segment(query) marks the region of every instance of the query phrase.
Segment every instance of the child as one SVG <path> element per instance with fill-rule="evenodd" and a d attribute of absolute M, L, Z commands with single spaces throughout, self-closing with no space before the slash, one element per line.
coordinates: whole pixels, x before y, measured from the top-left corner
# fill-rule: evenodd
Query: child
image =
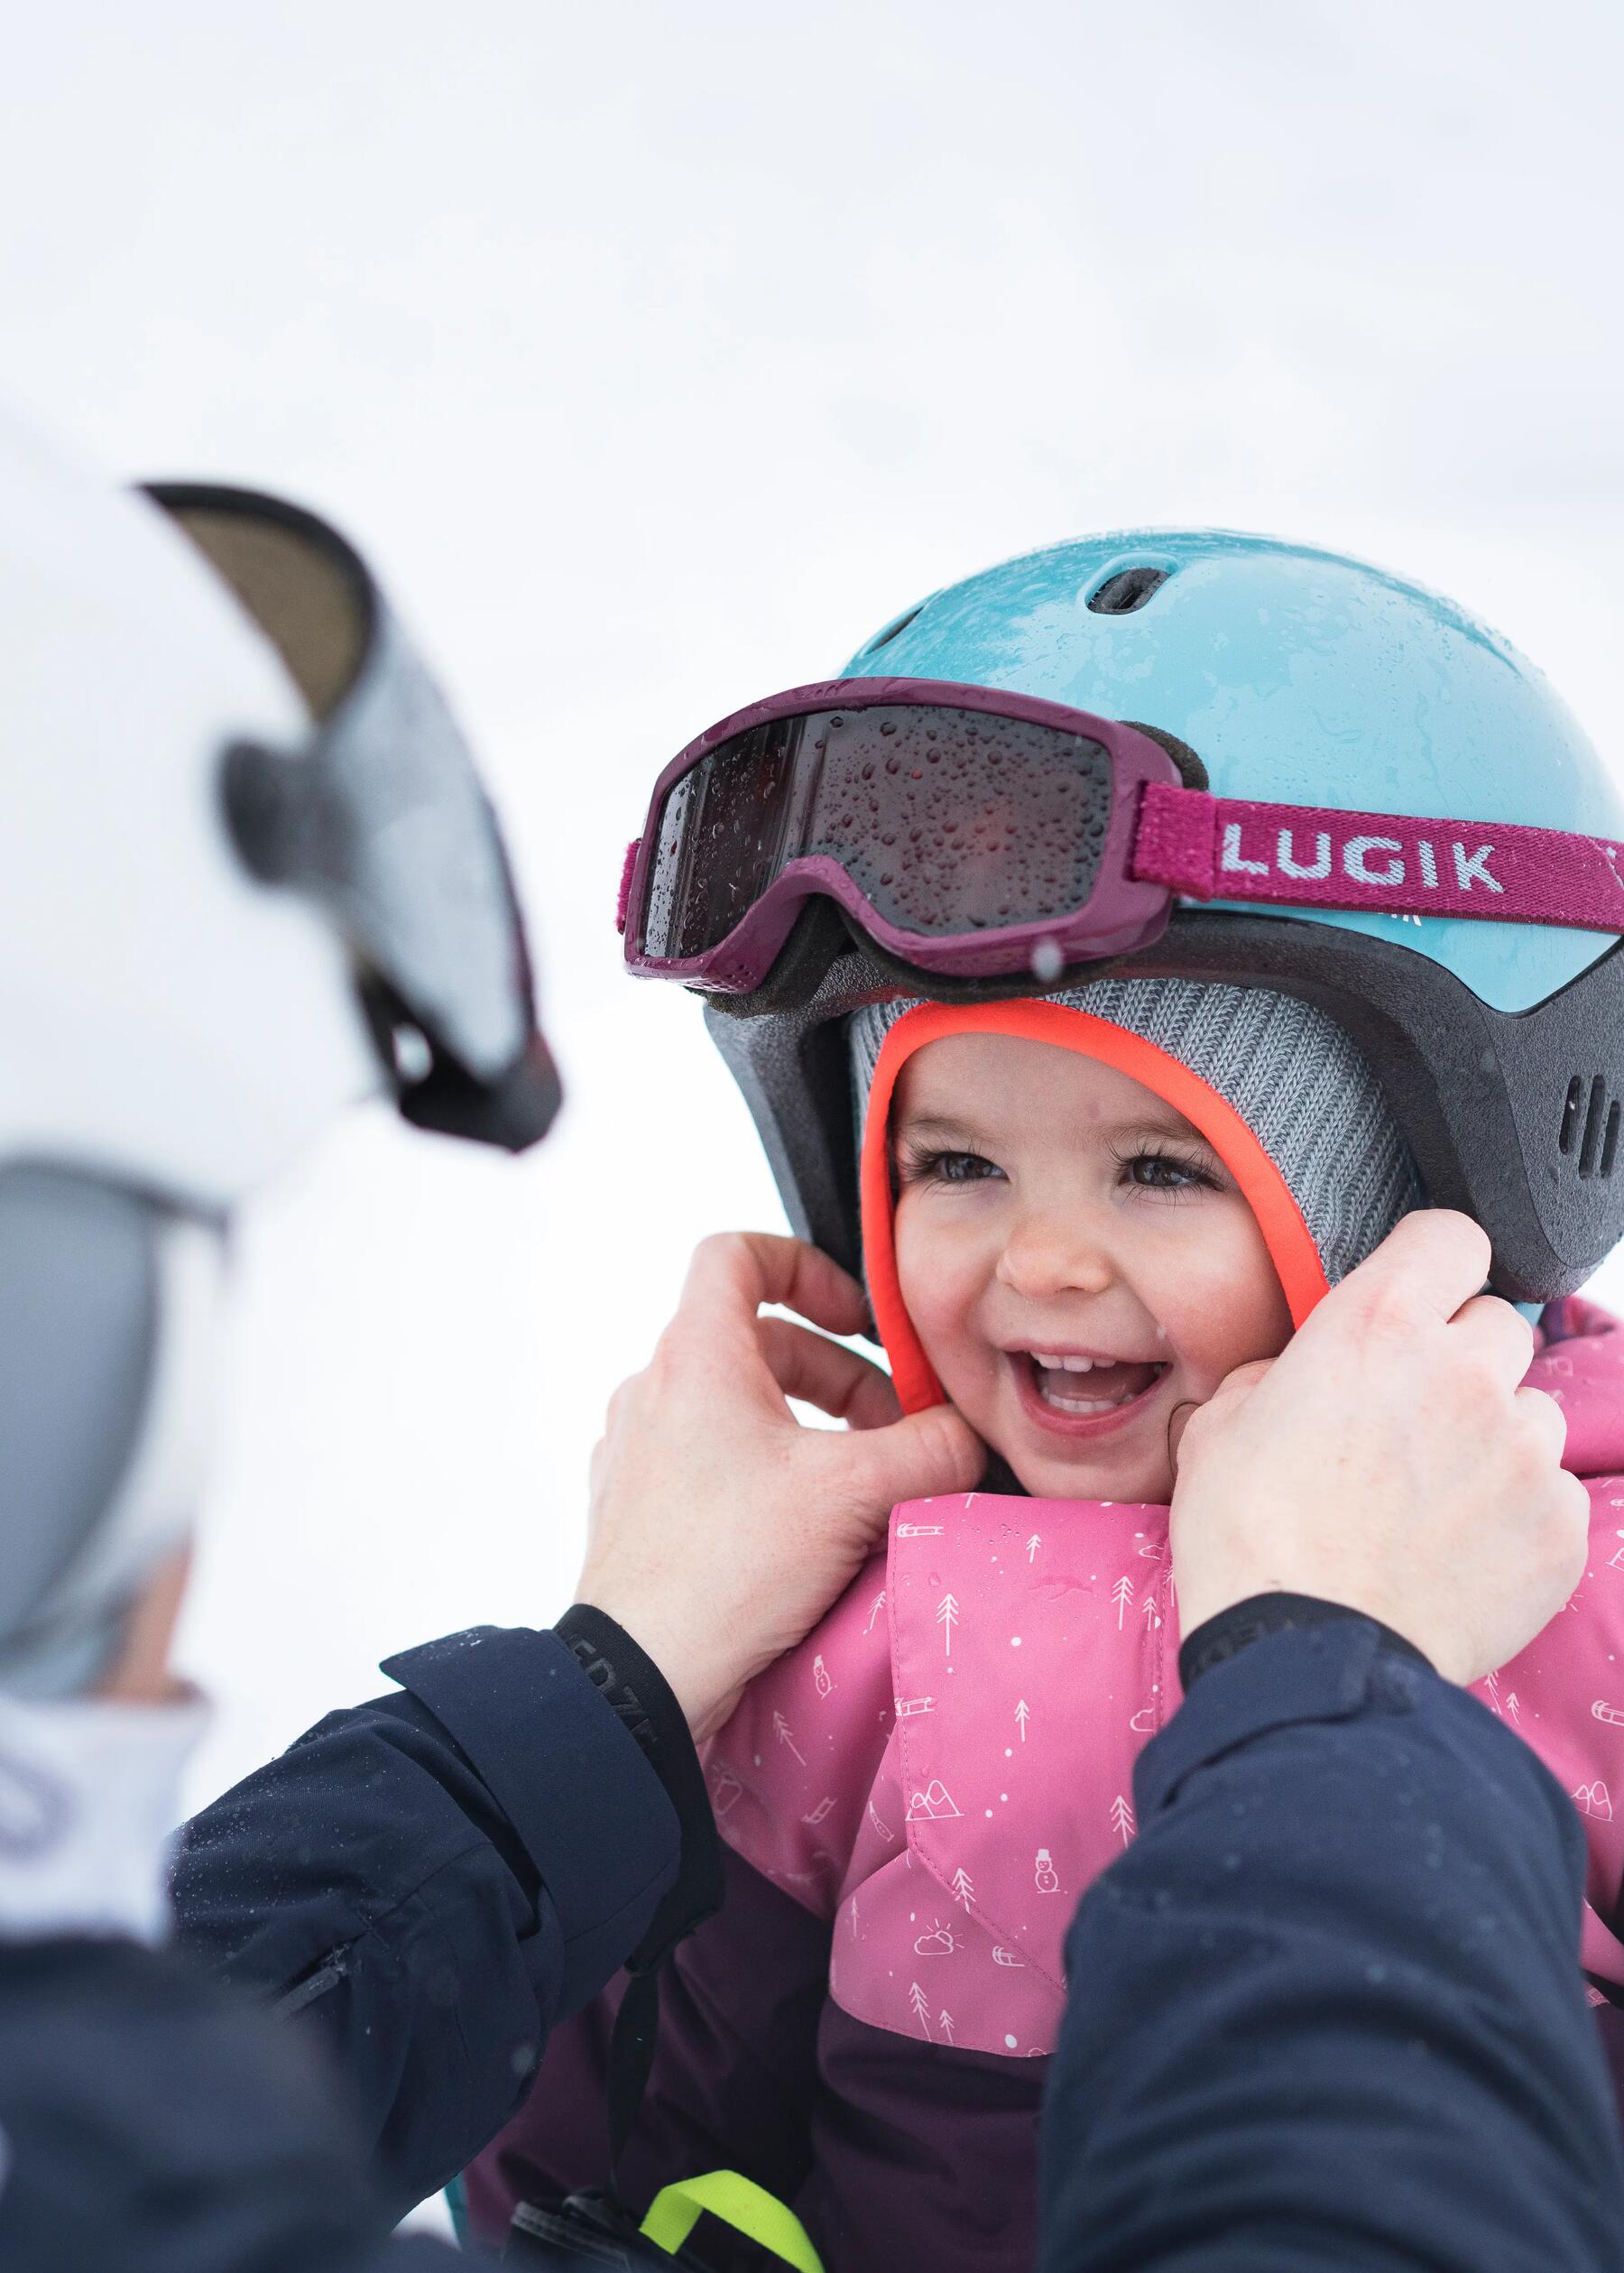
<path fill-rule="evenodd" d="M 1060 1945 L 1081 1891 L 1133 1834 L 1132 1761 L 1178 1703 L 1176 1616 L 1166 1547 L 1172 1420 L 1246 1360 L 1267 1356 L 1414 1205 L 1469 1205 L 1494 1239 L 1497 1282 L 1523 1296 L 1564 1297 L 1618 1237 L 1614 913 L 1617 799 L 1580 733 L 1527 664 L 1453 608 L 1355 565 L 1238 538 L 1163 538 L 1061 547 L 943 595 L 871 643 L 918 679 L 845 679 L 730 719 L 667 772 L 627 899 L 632 961 L 732 993 L 711 1024 L 745 1088 L 801 1230 L 863 1269 L 904 1409 L 950 1398 L 989 1445 L 994 1466 L 982 1492 L 895 1510 L 888 1546 L 808 1640 L 756 1684 L 706 1758 L 713 1806 L 730 1854 L 726 1905 L 679 1950 L 664 1989 L 657 2064 L 619 2179 L 629 2201 L 718 2166 L 743 2173 L 798 2212 L 830 2272 L 1024 2267 L 1032 2260 L 1036 2111 L 1064 2000 Z M 1624 1720 L 1624 1418 L 1618 1329 L 1586 1303 L 1551 1300 L 1530 1379 L 1565 1405 L 1569 1464 L 1592 1483 L 1597 1553 L 1566 1614 L 1481 1691 L 1564 1777 L 1592 1843 L 1582 1957 L 1599 2004 L 1624 1995 L 1613 1744 Z M 471 2176 L 475 2214 L 494 2234 L 516 2196 L 546 2200 L 606 2177 L 603 2116 L 609 1998 L 553 2040 L 528 2108 Z M 1295 795 L 1296 805 L 1209 797 L 1207 765 L 1224 786 Z M 765 2263 L 715 2228 L 709 2261 Z M 1130 692 L 1156 728 L 1118 726 Z"/>

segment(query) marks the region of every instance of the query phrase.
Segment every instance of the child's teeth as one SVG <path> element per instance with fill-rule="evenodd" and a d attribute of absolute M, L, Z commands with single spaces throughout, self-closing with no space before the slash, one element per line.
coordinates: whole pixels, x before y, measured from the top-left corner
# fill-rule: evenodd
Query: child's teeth
<path fill-rule="evenodd" d="M 1029 1354 L 1038 1375 L 1038 1391 L 1044 1402 L 1052 1408 L 1078 1417 L 1092 1417 L 1113 1411 L 1140 1393 L 1131 1381 L 1115 1395 L 1108 1397 L 1065 1394 L 1062 1385 L 1069 1375 L 1086 1373 L 1099 1367 L 1108 1371 L 1130 1362 L 1071 1357 L 1033 1351 Z M 1163 1362 L 1153 1362 L 1149 1368 L 1152 1381 L 1167 1370 Z"/>

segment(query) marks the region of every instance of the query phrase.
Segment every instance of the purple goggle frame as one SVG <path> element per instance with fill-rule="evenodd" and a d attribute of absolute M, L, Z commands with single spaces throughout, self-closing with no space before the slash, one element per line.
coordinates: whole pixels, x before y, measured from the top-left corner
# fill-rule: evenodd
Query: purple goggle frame
<path fill-rule="evenodd" d="M 1523 825 L 1335 810 L 1223 798 L 1187 786 L 1172 757 L 1144 731 L 1035 698 L 946 681 L 861 678 L 795 688 L 729 716 L 688 744 L 660 775 L 643 833 L 627 853 L 618 913 L 629 969 L 717 993 L 748 993 L 763 983 L 808 898 L 832 900 L 882 952 L 937 977 L 1056 976 L 1066 966 L 1143 949 L 1162 936 L 1177 899 L 1510 920 L 1624 932 L 1624 844 Z"/>

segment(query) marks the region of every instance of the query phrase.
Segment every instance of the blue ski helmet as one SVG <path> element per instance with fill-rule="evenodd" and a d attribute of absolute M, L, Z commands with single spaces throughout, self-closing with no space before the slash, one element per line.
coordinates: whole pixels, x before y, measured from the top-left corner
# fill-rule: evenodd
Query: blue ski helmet
<path fill-rule="evenodd" d="M 1058 543 L 948 587 L 886 624 L 854 656 L 842 677 L 943 680 L 1001 689 L 1139 725 L 1221 796 L 1322 808 L 1523 824 L 1610 838 L 1624 837 L 1624 798 L 1581 727 L 1541 673 L 1498 634 L 1451 601 L 1386 571 L 1314 548 L 1224 531 L 1121 532 Z M 1576 1289 L 1624 1234 L 1624 1170 L 1614 1176 L 1618 1100 L 1624 1097 L 1624 949 L 1618 934 L 1530 924 L 1210 901 L 1179 903 L 1163 938 L 1135 954 L 1028 977 L 950 986 L 881 953 L 831 901 L 810 902 L 765 982 L 748 995 L 711 999 L 706 1019 L 752 1110 L 796 1229 L 854 1269 L 860 1249 L 844 1020 L 863 1003 L 902 993 L 962 1000 L 1054 992 L 1109 973 L 1194 977 L 1300 995 L 1335 1017 L 1375 1069 L 1434 1204 L 1465 1209 L 1490 1234 L 1496 1288 L 1514 1298 L 1546 1300 Z"/>

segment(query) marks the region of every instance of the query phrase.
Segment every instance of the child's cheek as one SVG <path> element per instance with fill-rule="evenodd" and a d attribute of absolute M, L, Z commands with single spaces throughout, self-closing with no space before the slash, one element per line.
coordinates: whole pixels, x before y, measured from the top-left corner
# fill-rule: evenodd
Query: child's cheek
<path fill-rule="evenodd" d="M 976 1243 L 929 1221 L 924 1208 L 909 1208 L 906 1193 L 899 1207 L 896 1224 L 896 1252 L 899 1283 L 903 1303 L 929 1362 L 945 1382 L 960 1376 L 972 1352 L 972 1320 L 983 1278 L 976 1254 Z"/>
<path fill-rule="evenodd" d="M 1278 1354 L 1290 1335 L 1289 1315 L 1268 1252 L 1249 1219 L 1242 1234 L 1183 1256 L 1180 1268 L 1147 1293 L 1192 1393 L 1209 1398 L 1230 1372 L 1251 1360 Z"/>
<path fill-rule="evenodd" d="M 944 1268 L 939 1242 L 932 1242 L 912 1229 L 905 1216 L 899 1217 L 896 1248 L 899 1282 L 904 1306 L 918 1333 L 927 1341 L 942 1326 L 955 1307 L 948 1274 Z"/>

